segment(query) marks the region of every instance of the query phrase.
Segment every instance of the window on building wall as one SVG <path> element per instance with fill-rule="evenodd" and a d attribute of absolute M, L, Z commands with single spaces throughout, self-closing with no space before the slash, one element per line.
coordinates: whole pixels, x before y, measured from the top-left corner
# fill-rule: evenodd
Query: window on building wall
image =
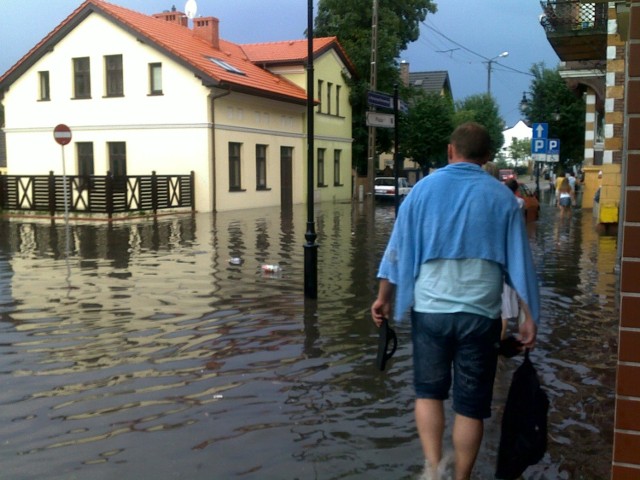
<path fill-rule="evenodd" d="M 109 170 L 113 176 L 127 176 L 126 159 L 126 142 L 108 142 L 109 164 Z"/>
<path fill-rule="evenodd" d="M 326 113 L 330 115 L 332 111 L 331 107 L 332 99 L 332 94 L 333 84 L 330 82 L 328 82 L 327 87 L 327 111 Z"/>
<path fill-rule="evenodd" d="M 39 83 L 39 100 L 46 101 L 50 100 L 50 88 L 49 75 L 49 71 L 38 71 Z"/>
<path fill-rule="evenodd" d="M 90 58 L 88 57 L 73 58 L 74 82 L 74 98 L 79 99 L 86 99 L 91 97 L 90 67 Z"/>
<path fill-rule="evenodd" d="M 77 167 L 78 175 L 83 176 L 89 176 L 94 175 L 94 161 L 93 142 L 76 142 Z"/>
<path fill-rule="evenodd" d="M 150 95 L 163 95 L 162 76 L 162 63 L 149 63 L 149 91 Z"/>
<path fill-rule="evenodd" d="M 322 80 L 318 80 L 317 85 L 317 94 L 316 98 L 318 99 L 317 111 L 318 113 L 322 113 L 322 104 L 323 86 L 323 82 Z"/>
<path fill-rule="evenodd" d="M 107 144 L 109 160 L 109 170 L 113 178 L 114 189 L 118 191 L 126 191 L 126 177 L 127 173 L 126 156 L 126 142 L 108 142 Z"/>
<path fill-rule="evenodd" d="M 230 191 L 241 191 L 241 143 L 229 142 L 228 146 L 229 150 L 229 187 Z"/>
<path fill-rule="evenodd" d="M 259 190 L 267 190 L 267 145 L 256 145 L 256 188 Z"/>
<path fill-rule="evenodd" d="M 336 85 L 336 115 L 339 116 L 340 116 L 340 101 L 341 87 L 340 85 Z"/>
<path fill-rule="evenodd" d="M 595 120 L 594 124 L 595 130 L 594 134 L 595 144 L 603 144 L 605 140 L 604 129 L 604 115 L 596 110 L 595 115 Z"/>
<path fill-rule="evenodd" d="M 93 142 L 77 142 L 76 145 L 77 171 L 80 177 L 80 184 L 81 188 L 89 188 L 91 180 L 90 178 L 94 173 L 94 161 Z"/>
<path fill-rule="evenodd" d="M 324 175 L 325 163 L 325 149 L 320 147 L 317 151 L 317 186 L 320 187 L 325 186 L 325 179 Z"/>
<path fill-rule="evenodd" d="M 106 97 L 119 97 L 124 95 L 123 84 L 123 64 L 122 55 L 110 55 L 104 57 L 105 61 L 106 87 Z"/>
<path fill-rule="evenodd" d="M 341 158 L 341 150 L 336 149 L 335 151 L 334 149 L 334 186 L 340 186 L 341 184 L 340 170 Z"/>

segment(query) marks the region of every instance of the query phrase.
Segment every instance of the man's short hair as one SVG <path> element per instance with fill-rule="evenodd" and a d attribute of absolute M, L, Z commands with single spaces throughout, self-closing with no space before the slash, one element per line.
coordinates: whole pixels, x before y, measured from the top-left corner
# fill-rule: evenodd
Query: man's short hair
<path fill-rule="evenodd" d="M 452 134 L 450 138 L 450 142 L 455 148 L 458 154 L 468 160 L 481 161 L 486 161 L 490 159 L 493 153 L 491 143 L 491 139 L 486 128 L 480 124 L 475 122 L 466 122 L 457 127 Z"/>

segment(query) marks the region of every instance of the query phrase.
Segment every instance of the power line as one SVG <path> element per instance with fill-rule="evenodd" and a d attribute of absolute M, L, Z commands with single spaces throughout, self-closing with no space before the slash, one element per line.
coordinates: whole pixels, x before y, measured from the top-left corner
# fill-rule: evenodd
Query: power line
<path fill-rule="evenodd" d="M 489 58 L 476 52 L 456 41 L 451 38 L 437 29 L 435 26 L 429 25 L 423 20 L 422 25 L 425 27 L 454 45 L 455 45 L 459 48 L 455 49 L 442 50 L 440 51 L 436 50 L 437 53 L 449 53 L 450 58 L 452 58 L 452 52 L 455 50 L 461 49 L 467 52 L 480 58 L 485 62 L 490 60 Z M 533 77 L 534 75 L 529 72 L 525 72 L 509 66 L 508 65 L 504 65 L 498 62 L 493 62 L 493 65 L 502 67 L 504 72 L 507 70 L 516 73 L 524 75 Z"/>

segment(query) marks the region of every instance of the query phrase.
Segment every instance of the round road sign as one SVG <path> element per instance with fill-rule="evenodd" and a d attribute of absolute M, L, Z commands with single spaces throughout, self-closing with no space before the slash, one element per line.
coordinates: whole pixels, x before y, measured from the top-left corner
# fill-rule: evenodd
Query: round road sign
<path fill-rule="evenodd" d="M 54 138 L 57 143 L 61 145 L 65 145 L 70 143 L 72 136 L 70 128 L 64 124 L 58 124 L 54 129 Z"/>

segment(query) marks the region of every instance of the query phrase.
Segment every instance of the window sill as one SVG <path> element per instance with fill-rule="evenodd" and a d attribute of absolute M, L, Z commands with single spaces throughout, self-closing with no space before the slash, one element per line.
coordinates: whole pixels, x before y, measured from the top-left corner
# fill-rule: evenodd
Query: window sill
<path fill-rule="evenodd" d="M 114 94 L 112 95 L 106 95 L 101 98 L 123 98 L 124 96 L 124 94 Z"/>
<path fill-rule="evenodd" d="M 259 191 L 269 191 L 273 190 L 269 187 L 265 187 L 267 186 L 263 187 L 256 187 L 256 190 Z"/>
<path fill-rule="evenodd" d="M 148 96 L 162 96 L 165 94 L 161 91 L 159 92 L 152 92 L 147 95 Z"/>
<path fill-rule="evenodd" d="M 85 100 L 93 98 L 90 96 L 83 96 L 81 97 L 72 97 L 71 100 Z"/>
<path fill-rule="evenodd" d="M 343 187 L 344 185 L 345 184 L 338 183 L 334 183 L 334 185 L 332 186 L 337 187 Z"/>
<path fill-rule="evenodd" d="M 246 189 L 243 189 L 239 187 L 237 188 L 231 188 L 230 187 L 229 192 L 233 193 L 236 192 L 246 192 Z"/>
<path fill-rule="evenodd" d="M 317 188 L 327 188 L 328 186 L 329 185 L 323 184 L 317 184 Z"/>

